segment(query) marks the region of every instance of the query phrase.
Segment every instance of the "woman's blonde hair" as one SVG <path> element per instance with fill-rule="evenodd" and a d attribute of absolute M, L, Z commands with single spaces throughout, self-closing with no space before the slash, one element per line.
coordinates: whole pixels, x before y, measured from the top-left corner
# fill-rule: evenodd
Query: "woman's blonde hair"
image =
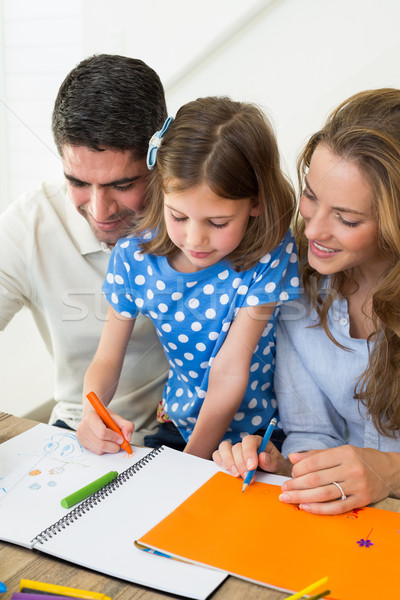
<path fill-rule="evenodd" d="M 188 190 L 205 182 L 216 195 L 226 199 L 239 200 L 247 198 L 259 203 L 260 215 L 249 218 L 247 230 L 240 244 L 227 258 L 236 270 L 246 270 L 254 266 L 260 258 L 269 252 L 281 242 L 290 225 L 295 209 L 295 194 L 291 184 L 281 170 L 279 153 L 273 129 L 263 112 L 256 105 L 232 101 L 226 97 L 204 97 L 188 103 L 179 109 L 174 122 L 163 138 L 157 154 L 156 165 L 151 178 L 144 215 L 135 232 L 141 234 L 145 231 L 157 231 L 153 239 L 143 242 L 143 252 L 172 257 L 178 249 L 169 238 L 165 225 L 163 205 L 165 193 Z"/>
<path fill-rule="evenodd" d="M 343 160 L 355 162 L 371 188 L 371 195 L 378 228 L 378 241 L 381 253 L 387 258 L 390 266 L 377 285 L 372 298 L 372 314 L 374 333 L 368 337 L 369 364 L 357 382 L 354 396 L 365 405 L 379 433 L 394 436 L 400 429 L 400 204 L 400 90 L 386 88 L 361 92 L 349 98 L 330 114 L 324 127 L 311 137 L 299 158 L 298 165 L 299 184 L 303 190 L 305 175 L 316 147 L 322 143 Z M 320 323 L 329 337 L 337 344 L 327 326 L 327 315 L 334 298 L 332 294 L 320 297 L 318 282 L 323 276 L 310 267 L 305 258 L 308 243 L 304 235 L 304 224 L 298 214 L 296 229 L 299 253 L 302 258 L 302 273 L 304 286 L 313 306 L 319 314 Z M 341 271 L 331 277 L 330 288 L 340 295 L 351 282 L 355 285 L 351 271 Z"/>

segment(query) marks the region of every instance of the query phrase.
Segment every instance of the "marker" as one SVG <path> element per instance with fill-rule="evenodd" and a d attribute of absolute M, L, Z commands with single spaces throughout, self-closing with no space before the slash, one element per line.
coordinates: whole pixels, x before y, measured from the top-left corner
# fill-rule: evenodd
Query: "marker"
<path fill-rule="evenodd" d="M 261 444 L 258 450 L 258 455 L 265 450 L 266 447 L 274 429 L 278 419 L 274 418 L 271 420 L 262 440 Z M 255 469 L 248 471 L 248 472 L 244 480 L 242 488 L 242 494 L 250 484 L 252 480 L 253 476 L 257 469 Z"/>
<path fill-rule="evenodd" d="M 319 600 L 328 596 L 331 592 L 328 588 L 327 590 L 324 590 L 324 591 L 312 596 L 309 596 L 308 600 Z"/>
<path fill-rule="evenodd" d="M 20 582 L 20 592 L 36 592 L 47 595 L 58 596 L 65 596 L 74 598 L 78 598 L 86 600 L 113 600 L 104 594 L 85 590 L 52 584 L 30 580 L 22 579 Z"/>
<path fill-rule="evenodd" d="M 11 595 L 11 600 L 71 600 L 71 599 L 75 600 L 75 598 L 68 596 L 63 596 L 55 595 L 48 593 L 37 593 L 33 590 L 28 592 L 16 592 Z"/>
<path fill-rule="evenodd" d="M 0 580 L 0 593 L 3 593 L 7 591 L 7 589 L 6 585 L 2 582 Z"/>
<path fill-rule="evenodd" d="M 66 497 L 62 499 L 60 503 L 63 507 L 67 509 L 84 500 L 88 497 L 102 488 L 107 484 L 115 479 L 118 475 L 118 471 L 110 471 L 110 472 L 99 478 L 87 485 Z"/>
<path fill-rule="evenodd" d="M 288 596 L 285 600 L 300 600 L 305 595 L 326 583 L 328 581 L 328 577 L 324 577 L 316 582 L 312 584 L 311 584 L 302 590 L 292 595 Z"/>
<path fill-rule="evenodd" d="M 103 404 L 101 402 L 94 392 L 89 392 L 86 396 L 89 401 L 106 426 L 114 431 L 120 435 L 124 439 L 120 447 L 125 450 L 128 454 L 132 454 L 132 449 L 130 445 L 123 435 L 119 427 L 114 421 Z"/>

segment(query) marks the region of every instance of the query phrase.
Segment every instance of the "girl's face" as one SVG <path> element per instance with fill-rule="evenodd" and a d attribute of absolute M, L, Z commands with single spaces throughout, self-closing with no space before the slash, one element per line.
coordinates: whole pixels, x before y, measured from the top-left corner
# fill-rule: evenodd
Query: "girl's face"
<path fill-rule="evenodd" d="M 240 244 L 247 228 L 249 217 L 259 215 L 259 206 L 249 199 L 235 200 L 224 199 L 214 193 L 206 184 L 202 184 L 184 191 L 168 193 L 164 194 L 164 215 L 168 234 L 173 243 L 179 248 L 180 252 L 173 256 L 170 261 L 172 267 L 181 272 L 195 272 L 215 264 L 228 255 Z"/>
<path fill-rule="evenodd" d="M 306 224 L 305 234 L 309 241 L 308 258 L 309 264 L 317 271 L 326 275 L 349 269 L 358 269 L 359 273 L 372 279 L 382 274 L 385 269 L 385 262 L 378 248 L 378 229 L 377 222 L 373 215 L 372 192 L 370 186 L 355 162 L 343 160 L 332 152 L 326 145 L 320 143 L 314 151 L 300 201 L 299 210 Z"/>

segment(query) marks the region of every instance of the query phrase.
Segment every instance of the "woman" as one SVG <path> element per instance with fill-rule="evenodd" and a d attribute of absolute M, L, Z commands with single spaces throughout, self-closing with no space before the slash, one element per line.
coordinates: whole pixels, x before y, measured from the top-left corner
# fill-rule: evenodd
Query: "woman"
<path fill-rule="evenodd" d="M 400 89 L 382 89 L 362 92 L 348 99 L 330 115 L 323 129 L 311 137 L 299 159 L 298 172 L 302 189 L 296 233 L 302 264 L 303 298 L 290 307 L 282 307 L 277 343 L 275 387 L 282 426 L 287 435 L 282 451 L 286 461 L 272 445 L 257 458 L 260 437 L 250 435 L 233 448 L 225 441 L 214 454 L 214 460 L 234 474 L 244 476 L 246 471 L 259 465 L 262 469 L 293 476 L 282 487 L 281 501 L 300 505 L 301 509 L 318 514 L 339 514 L 400 493 L 400 262 Z"/>

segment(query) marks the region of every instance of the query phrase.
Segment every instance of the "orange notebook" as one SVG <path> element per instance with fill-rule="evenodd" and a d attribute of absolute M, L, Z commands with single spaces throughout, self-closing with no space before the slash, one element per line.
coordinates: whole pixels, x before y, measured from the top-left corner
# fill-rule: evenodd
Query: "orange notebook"
<path fill-rule="evenodd" d="M 137 541 L 152 548 L 195 563 L 220 569 L 236 576 L 271 587 L 291 592 L 300 590 L 323 577 L 328 576 L 327 588 L 331 589 L 330 600 L 361 600 L 397 597 L 399 587 L 398 574 L 400 551 L 400 514 L 372 508 L 359 509 L 339 516 L 316 516 L 300 510 L 295 506 L 282 504 L 278 499 L 281 487 L 257 482 L 248 487 L 245 493 L 241 493 L 242 481 L 220 471 L 216 474 L 162 521 Z"/>

